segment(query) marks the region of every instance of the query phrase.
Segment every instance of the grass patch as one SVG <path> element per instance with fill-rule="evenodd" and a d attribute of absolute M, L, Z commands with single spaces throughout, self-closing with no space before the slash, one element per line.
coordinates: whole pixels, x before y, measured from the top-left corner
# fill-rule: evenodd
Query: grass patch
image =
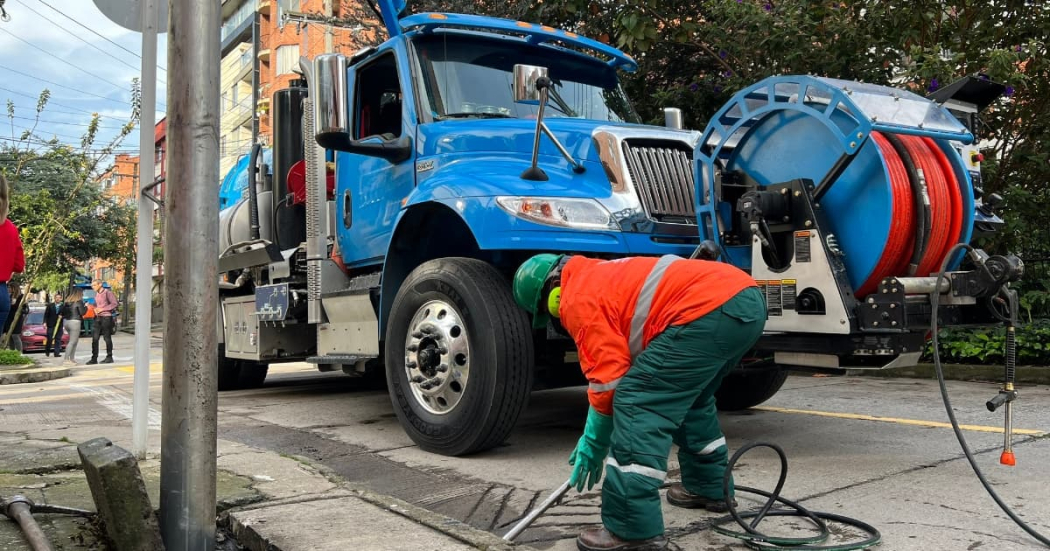
<path fill-rule="evenodd" d="M 33 359 L 23 355 L 17 351 L 6 349 L 4 350 L 0 350 L 0 365 L 16 365 L 33 364 Z"/>

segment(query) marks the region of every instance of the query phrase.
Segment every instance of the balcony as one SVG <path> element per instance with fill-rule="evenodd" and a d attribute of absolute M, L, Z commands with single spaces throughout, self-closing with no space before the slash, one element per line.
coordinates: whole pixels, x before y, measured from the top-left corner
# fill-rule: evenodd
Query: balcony
<path fill-rule="evenodd" d="M 236 108 L 228 111 L 222 115 L 222 128 L 231 130 L 239 126 L 242 126 L 246 121 L 250 121 L 252 117 L 250 103 L 246 106 L 239 106 Z"/>
<path fill-rule="evenodd" d="M 270 98 L 265 96 L 260 96 L 257 101 L 257 106 L 258 114 L 264 114 L 269 112 L 270 106 Z"/>
<path fill-rule="evenodd" d="M 267 15 L 271 14 L 272 4 L 271 0 L 260 0 L 257 7 L 258 12 L 263 15 Z"/>
<path fill-rule="evenodd" d="M 258 57 L 261 62 L 267 62 L 270 60 L 271 50 L 267 48 L 268 49 L 261 49 L 258 54 Z"/>

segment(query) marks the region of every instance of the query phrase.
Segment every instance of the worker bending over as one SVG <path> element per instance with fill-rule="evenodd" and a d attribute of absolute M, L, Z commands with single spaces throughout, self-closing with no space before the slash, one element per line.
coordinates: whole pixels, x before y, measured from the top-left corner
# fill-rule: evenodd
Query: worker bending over
<path fill-rule="evenodd" d="M 715 393 L 726 373 L 736 365 L 761 335 L 767 314 L 763 295 L 750 275 L 726 263 L 665 256 L 661 258 L 628 258 L 605 261 L 582 257 L 541 254 L 528 259 L 515 273 L 513 292 L 517 303 L 532 314 L 534 327 L 544 328 L 552 315 L 571 336 L 578 348 L 581 367 L 589 383 L 590 408 L 584 431 L 568 462 L 575 467 L 570 481 L 581 493 L 601 480 L 603 462 L 609 467 L 602 493 L 602 527 L 585 530 L 576 541 L 583 551 L 661 549 L 667 545 L 658 491 L 666 476 L 667 460 L 672 442 L 678 445 L 682 483 L 671 486 L 666 496 L 673 506 L 725 511 L 723 486 L 728 450 L 716 416 Z"/>

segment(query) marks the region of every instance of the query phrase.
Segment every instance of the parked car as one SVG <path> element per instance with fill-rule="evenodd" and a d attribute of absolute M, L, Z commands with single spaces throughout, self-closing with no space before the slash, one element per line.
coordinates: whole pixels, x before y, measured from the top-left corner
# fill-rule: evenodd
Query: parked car
<path fill-rule="evenodd" d="M 44 323 L 44 306 L 38 306 L 30 305 L 30 310 L 23 324 L 22 340 L 23 346 L 23 352 L 38 352 L 45 350 L 47 329 Z M 68 343 L 69 336 L 63 332 L 62 339 L 62 345 L 63 351 Z"/>

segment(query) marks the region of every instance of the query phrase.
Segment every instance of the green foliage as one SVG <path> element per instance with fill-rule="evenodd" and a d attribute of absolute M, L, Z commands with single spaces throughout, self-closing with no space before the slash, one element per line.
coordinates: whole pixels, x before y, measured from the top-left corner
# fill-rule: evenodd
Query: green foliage
<path fill-rule="evenodd" d="M 33 363 L 32 359 L 23 355 L 15 350 L 4 349 L 0 349 L 0 365 L 4 365 L 6 366 L 31 364 Z"/>
<path fill-rule="evenodd" d="M 967 329 L 944 329 L 939 333 L 942 361 L 974 364 L 1002 363 L 1004 359 L 1006 334 L 1005 328 L 999 326 L 991 328 Z M 1016 328 L 1015 338 L 1016 348 L 1016 360 L 1019 365 L 1050 365 L 1050 320 L 1038 320 L 1032 323 L 1024 324 Z M 932 360 L 932 341 L 927 344 L 924 357 L 927 361 Z"/>
<path fill-rule="evenodd" d="M 36 118 L 17 140 L 0 144 L 0 168 L 11 186 L 11 209 L 9 217 L 19 228 L 28 266 L 19 281 L 37 290 L 64 291 L 74 269 L 92 257 L 121 262 L 128 256 L 128 233 L 134 235 L 134 206 L 125 205 L 104 195 L 95 183 L 100 163 L 109 159 L 113 151 L 134 128 L 139 114 L 139 92 L 137 83 L 132 84 L 132 116 L 112 141 L 100 147 L 94 145 L 99 126 L 99 115 L 95 115 L 83 136 L 79 148 L 59 143 L 57 139 L 46 140 L 35 134 L 35 129 L 50 97 L 48 89 L 41 92 L 36 109 Z M 13 120 L 15 107 L 9 100 L 6 115 Z M 8 335 L 0 336 L 0 346 L 7 342 Z"/>
<path fill-rule="evenodd" d="M 560 26 L 623 48 L 640 62 L 638 73 L 625 79 L 625 86 L 643 120 L 661 125 L 663 106 L 681 107 L 688 127 L 703 129 L 709 119 L 735 92 L 766 77 L 779 74 L 809 74 L 895 86 L 924 94 L 966 75 L 983 74 L 1008 86 L 1008 94 L 983 112 L 976 138 L 985 145 L 984 192 L 1000 194 L 1006 199 L 1000 210 L 1007 223 L 1006 229 L 981 244 L 991 250 L 1014 252 L 1028 262 L 1029 274 L 1021 285 L 1021 293 L 1047 291 L 1037 283 L 1050 277 L 1050 147 L 1050 58 L 1047 51 L 1050 3 L 1020 0 L 923 2 L 776 0 L 621 0 L 614 8 L 596 0 L 562 0 L 532 3 L 529 19 Z M 1033 298 L 1033 316 L 1050 316 L 1046 301 Z"/>

